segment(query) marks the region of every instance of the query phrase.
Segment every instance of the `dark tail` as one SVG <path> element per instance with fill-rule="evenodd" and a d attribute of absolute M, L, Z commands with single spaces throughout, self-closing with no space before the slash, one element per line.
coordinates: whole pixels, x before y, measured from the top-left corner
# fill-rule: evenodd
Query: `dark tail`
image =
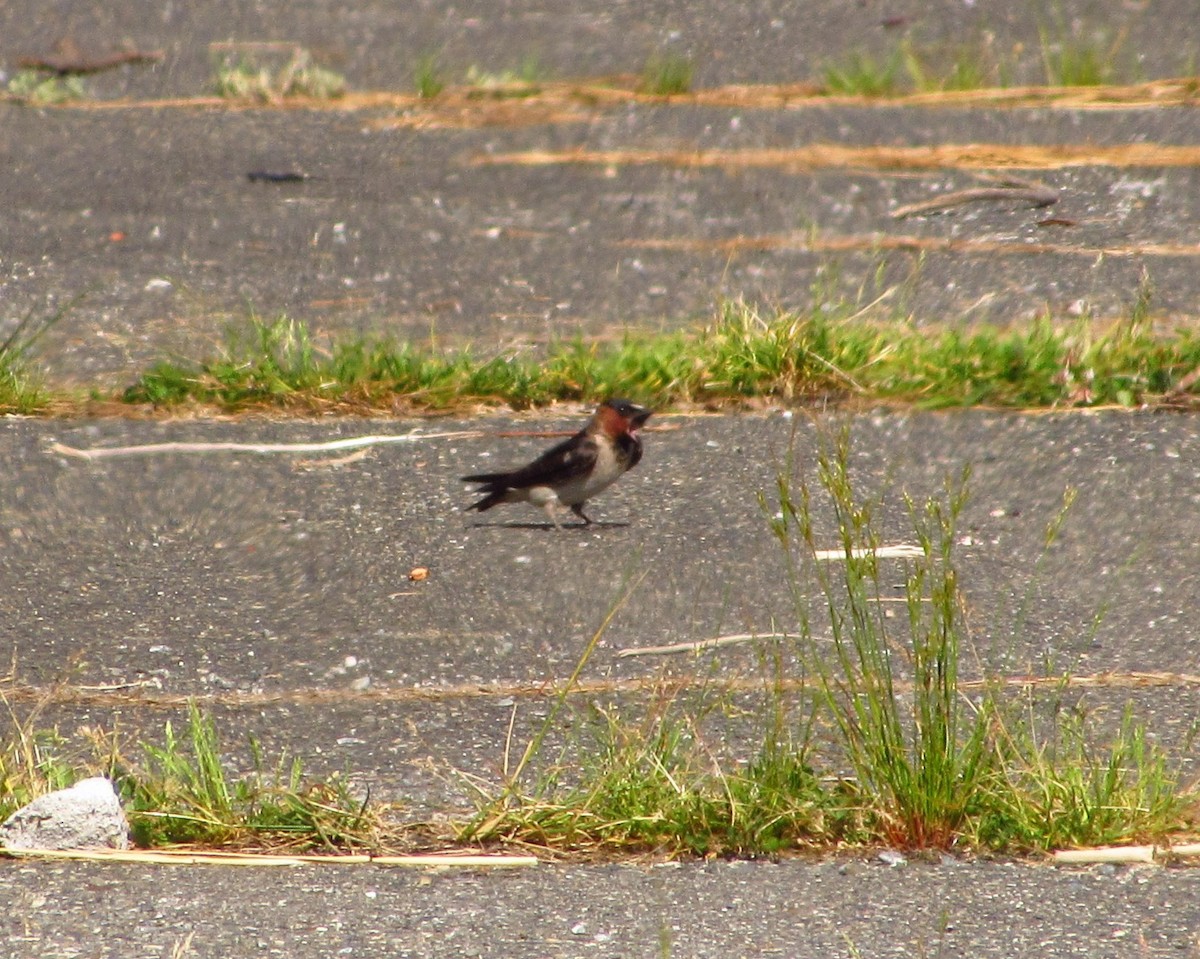
<path fill-rule="evenodd" d="M 482 499 L 470 505 L 467 509 L 483 512 L 502 502 L 504 497 L 502 491 L 490 493 Z"/>
<path fill-rule="evenodd" d="M 467 510 L 485 511 L 504 501 L 504 494 L 507 488 L 506 481 L 510 475 L 506 473 L 494 473 L 492 474 L 480 474 L 462 477 L 463 482 L 482 484 L 478 492 L 487 493 L 484 498 L 470 505 Z"/>
<path fill-rule="evenodd" d="M 510 473 L 491 473 L 489 474 L 480 474 L 461 477 L 461 481 L 469 483 L 473 483 L 482 484 L 488 486 L 505 486 L 510 477 Z"/>

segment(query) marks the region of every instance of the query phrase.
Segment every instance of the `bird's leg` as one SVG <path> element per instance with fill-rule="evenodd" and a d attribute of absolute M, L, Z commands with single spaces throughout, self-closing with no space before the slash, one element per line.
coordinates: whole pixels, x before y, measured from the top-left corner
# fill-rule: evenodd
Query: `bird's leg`
<path fill-rule="evenodd" d="M 576 503 L 570 507 L 573 513 L 583 520 L 585 525 L 591 525 L 593 521 L 583 513 L 583 503 Z"/>
<path fill-rule="evenodd" d="M 562 529 L 557 514 L 563 505 L 551 488 L 544 486 L 530 488 L 528 496 L 531 505 L 541 507 L 556 529 Z"/>

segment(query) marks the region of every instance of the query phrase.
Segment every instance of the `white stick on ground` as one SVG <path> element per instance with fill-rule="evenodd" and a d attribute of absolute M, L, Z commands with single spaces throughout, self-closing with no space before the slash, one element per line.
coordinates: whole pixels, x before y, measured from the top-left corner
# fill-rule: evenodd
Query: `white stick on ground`
<path fill-rule="evenodd" d="M 1185 843 L 1177 845 L 1145 845 L 1118 847 L 1102 847 L 1056 851 L 1052 856 L 1057 863 L 1072 864 L 1165 862 L 1175 858 L 1200 856 L 1200 843 Z"/>
<path fill-rule="evenodd" d="M 1153 863 L 1155 859 L 1156 846 L 1129 846 L 1127 847 L 1105 847 L 1071 850 L 1060 850 L 1053 854 L 1054 860 L 1059 863 L 1070 864 L 1122 863 L 1141 862 Z"/>
<path fill-rule="evenodd" d="M 245 452 L 260 454 L 289 453 L 316 453 L 358 448 L 372 445 L 413 442 L 436 439 L 476 437 L 484 435 L 480 430 L 434 433 L 413 433 L 394 435 L 372 435 L 348 438 L 329 442 L 285 444 L 272 443 L 260 444 L 229 442 L 174 442 L 118 447 L 106 447 L 86 449 L 75 448 L 59 443 L 51 444 L 49 452 L 89 460 L 126 456 L 172 453 Z"/>
<path fill-rule="evenodd" d="M 866 558 L 872 556 L 882 559 L 887 558 L 921 558 L 924 554 L 923 549 L 919 546 L 908 544 L 900 544 L 889 546 L 882 546 L 874 549 L 864 548 L 851 549 L 851 557 L 856 558 Z M 813 555 L 815 559 L 825 561 L 833 561 L 844 560 L 848 557 L 845 549 L 815 550 Z"/>
<path fill-rule="evenodd" d="M 760 640 L 787 638 L 787 634 L 753 633 L 731 635 L 697 641 L 650 647 L 621 648 L 616 654 L 616 658 L 626 658 L 635 656 L 664 655 L 686 652 L 693 652 Z"/>

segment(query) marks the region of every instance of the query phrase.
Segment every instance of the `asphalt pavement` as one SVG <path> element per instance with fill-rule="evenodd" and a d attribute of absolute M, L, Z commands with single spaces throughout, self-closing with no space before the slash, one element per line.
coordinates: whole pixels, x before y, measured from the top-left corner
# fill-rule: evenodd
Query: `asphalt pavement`
<path fill-rule="evenodd" d="M 186 100 L 206 92 L 214 43 L 294 40 L 346 75 L 352 89 L 411 93 L 414 61 L 432 51 L 449 76 L 512 69 L 533 53 L 551 78 L 637 72 L 652 52 L 692 56 L 698 86 L 809 81 L 830 57 L 862 49 L 887 54 L 903 37 L 943 53 L 962 42 L 1014 58 L 1018 81 L 1038 80 L 1044 27 L 1103 45 L 1127 75 L 1175 76 L 1200 53 L 1200 27 L 1187 0 L 1150 4 L 1064 2 L 1049 25 L 1037 10 L 960 2 L 750 7 L 714 2 L 681 6 L 414 5 L 401 16 L 389 5 L 259 4 L 232 15 L 223 5 L 60 4 L 53 19 L 24 1 L 0 5 L 0 69 L 70 38 L 88 53 L 163 49 L 163 63 L 95 75 L 92 102 L 50 109 L 0 103 L 0 318 L 47 310 L 85 294 L 43 342 L 37 358 L 54 382 L 119 385 L 161 355 L 202 356 L 218 349 L 230 321 L 286 313 L 324 336 L 369 332 L 493 351 L 535 350 L 553 338 L 682 327 L 706 318 L 723 296 L 798 307 L 847 300 L 881 321 L 1022 324 L 1039 315 L 1122 317 L 1148 276 L 1156 322 L 1191 327 L 1197 316 L 1197 163 L 1166 148 L 1195 148 L 1200 128 L 1194 106 L 901 107 L 873 104 L 544 99 L 418 104 L 399 97 L 326 109 L 238 109 Z M 904 494 L 922 499 L 972 467 L 957 549 L 972 630 L 967 674 L 1159 675 L 1163 682 L 1069 690 L 1063 700 L 1112 724 L 1129 700 L 1188 778 L 1194 773 L 1196 597 L 1200 594 L 1200 426 L 1192 415 L 1103 412 L 1046 415 L 762 412 L 656 416 L 641 465 L 595 502 L 593 527 L 552 530 L 533 509 L 471 514 L 461 475 L 522 461 L 587 412 L 566 406 L 548 412 L 418 420 L 158 419 L 4 419 L 0 424 L 0 649 L 13 664 L 2 690 L 19 715 L 51 685 L 59 692 L 40 717 L 77 743 L 95 726 L 153 740 L 194 696 L 217 717 L 231 764 L 247 761 L 246 736 L 301 757 L 311 775 L 341 774 L 422 816 L 467 809 L 459 772 L 496 775 L 514 708 L 518 742 L 546 713 L 545 691 L 564 679 L 628 582 L 638 583 L 603 635 L 583 679 L 616 694 L 665 675 L 754 674 L 754 650 L 738 646 L 696 657 L 618 657 L 621 650 L 787 628 L 796 613 L 783 559 L 759 503 L 789 458 L 811 479 L 818 443 L 848 425 L 854 477 L 891 543 L 912 541 Z M 546 864 L 511 873 L 419 873 L 370 867 L 204 868 L 5 862 L 0 868 L 6 955 L 960 956 L 1175 956 L 1200 954 L 1194 871 L 1156 867 L 1057 869 L 1042 864 L 919 858 L 892 868 L 866 855 L 777 862 Z M 170 442 L 318 443 L 366 434 L 413 435 L 361 455 L 203 451 L 82 459 L 61 451 Z M 984 202 L 899 221 L 895 209 L 1014 170 L 1058 192 L 1052 209 Z M 881 162 L 876 151 L 950 144 L 993 149 L 996 164 Z M 1017 157 L 1024 146 L 1076 148 L 1079 159 L 1031 166 Z M 1044 532 L 1070 489 L 1078 493 L 1058 539 L 1047 549 Z M 1119 158 L 1126 145 L 1162 147 L 1163 165 Z M 750 740 L 732 720 L 721 747 L 737 756 Z M 301 172 L 300 183 L 252 182 L 261 170 Z M 828 507 L 817 508 L 818 534 L 837 546 Z M 862 152 L 815 161 L 830 143 Z"/>
<path fill-rule="evenodd" d="M 55 109 L 1 103 L 0 192 L 8 200 L 3 268 L 5 313 L 45 315 L 75 303 L 42 346 L 42 361 L 58 380 L 118 384 L 160 356 L 211 357 L 232 321 L 287 314 L 322 337 L 370 331 L 417 344 L 470 345 L 484 352 L 535 349 L 549 340 L 694 325 L 726 298 L 797 308 L 849 306 L 869 318 L 917 323 L 1024 323 L 1042 314 L 1115 319 L 1126 314 L 1148 276 L 1155 314 L 1179 323 L 1195 320 L 1198 219 L 1195 156 L 1168 157 L 1164 148 L 1192 149 L 1199 129 L 1194 108 L 1078 102 L 901 108 L 878 101 L 781 100 L 768 94 L 658 101 L 562 92 L 552 81 L 596 85 L 607 68 L 592 61 L 622 29 L 625 70 L 636 73 L 644 59 L 628 12 L 506 10 L 486 32 L 490 40 L 549 16 L 579 49 L 566 66 L 548 62 L 545 96 L 497 99 L 460 93 L 422 104 L 413 95 L 410 66 L 426 48 L 415 39 L 389 48 L 383 8 L 335 17 L 343 43 L 361 32 L 371 41 L 343 65 L 353 96 L 315 110 L 225 108 L 211 98 L 207 43 L 287 35 L 308 43 L 301 16 L 244 36 L 213 5 L 166 12 L 164 26 L 130 22 L 137 4 L 114 5 L 107 27 L 95 11 L 77 9 L 53 30 L 36 16 L 18 17 L 0 36 L 10 76 L 21 57 L 51 52 L 64 34 L 89 51 L 159 46 L 170 53 L 159 66 L 130 66 L 94 76 L 92 98 Z M 745 17 L 734 4 L 691 18 L 693 29 L 721 35 L 740 55 L 697 58 L 696 89 L 746 80 L 780 84 L 811 81 L 828 57 L 922 40 L 966 15 L 998 30 L 992 44 L 1040 70 L 1028 44 L 1038 19 L 949 2 L 895 33 L 881 21 L 911 16 L 863 4 L 851 15 L 836 3 L 809 14 L 765 15 L 752 35 L 725 31 Z M 1112 61 L 1124 79 L 1180 73 L 1150 64 L 1196 54 L 1200 29 L 1160 4 L 1139 14 L 1112 3 L 1103 18 L 1082 6 L 1067 35 L 1084 47 L 1111 30 L 1146 60 L 1140 67 Z M 924 216 L 894 219 L 900 207 L 995 183 L 987 176 L 1039 181 L 1058 201 L 1047 209 L 1019 199 L 961 204 Z M 1175 43 L 1133 45 L 1136 31 L 1163 18 L 1180 26 Z M 922 160 L 902 151 L 957 148 L 975 157 Z M 447 78 L 460 83 L 468 69 L 451 57 L 447 46 Z M 769 57 L 782 36 L 801 62 Z M 1023 150 L 1034 145 L 1074 152 L 1031 158 Z M 262 182 L 250 173 L 296 174 L 298 181 Z M 481 68 L 515 70 L 525 52 L 512 44 L 509 64 Z M 585 43 L 571 32 L 589 22 L 601 33 Z M 473 16 L 460 11 L 439 17 L 444 28 Z M 823 46 L 816 25 L 845 39 Z M 1138 159 L 1119 153 L 1130 144 L 1147 149 Z M 822 147 L 862 149 L 830 158 Z"/>
<path fill-rule="evenodd" d="M 5 502 L 0 592 L 17 681 L 6 691 L 19 711 L 32 702 L 25 690 L 60 683 L 58 700 L 41 715 L 74 742 L 83 728 L 120 726 L 129 738 L 155 740 L 189 694 L 213 711 L 232 765 L 248 761 L 244 736 L 258 737 L 268 755 L 296 754 L 312 775 L 345 773 L 375 797 L 409 804 L 415 816 L 470 810 L 460 773 L 497 781 L 514 706 L 516 742 L 524 742 L 547 711 L 545 692 L 566 677 L 627 580 L 644 575 L 582 677 L 610 692 L 668 675 L 754 674 L 754 655 L 742 649 L 685 657 L 617 659 L 620 650 L 778 627 L 793 610 L 781 556 L 757 502 L 791 453 L 799 471 L 811 477 L 815 449 L 839 424 L 797 415 L 663 417 L 640 466 L 595 503 L 594 526 L 555 530 L 527 506 L 472 515 L 460 474 L 523 458 L 547 440 L 525 434 L 572 425 L 568 410 L 557 415 L 407 422 L 66 422 L 8 419 L 0 436 L 14 473 Z M 419 879 L 401 871 L 297 868 L 263 878 L 237 870 L 187 869 L 164 890 L 154 868 L 10 863 L 2 876 L 22 923 L 9 955 L 68 954 L 85 929 L 105 954 L 189 941 L 195 954 L 263 949 L 294 955 L 326 955 L 333 940 L 360 955 L 652 955 L 665 935 L 681 955 L 895 954 L 1012 955 L 1014 924 L 1046 955 L 1125 955 L 1131 940 L 1151 956 L 1195 948 L 1190 871 L 1104 867 L 1082 870 L 945 859 L 894 868 L 860 859 L 766 864 L 539 866 L 520 876 L 489 873 Z M 1187 672 L 1200 543 L 1193 527 L 1199 436 L 1192 416 L 1114 413 L 1043 416 L 875 414 L 851 418 L 854 480 L 877 506 L 885 542 L 912 542 L 903 495 L 925 498 L 971 463 L 971 493 L 957 541 L 973 636 L 965 668 L 1022 676 L 1058 668 L 1076 675 Z M 1180 678 L 1157 688 L 1071 690 L 1068 704 L 1113 724 L 1130 701 L 1189 776 L 1197 687 Z M 62 453 L 53 444 L 84 450 L 167 442 L 305 443 L 415 430 L 426 439 L 381 447 L 349 464 L 313 454 L 205 452 L 128 455 L 90 462 Z M 1059 541 L 1047 551 L 1043 534 L 1069 487 L 1079 491 Z M 732 722 L 722 748 L 742 756 L 753 740 Z M 817 509 L 819 533 L 837 545 L 828 511 Z"/>
<path fill-rule="evenodd" d="M 952 861 L 888 866 L 877 863 L 829 860 L 824 862 L 572 865 L 493 873 L 424 874 L 394 869 L 321 867 L 252 870 L 178 869 L 172 872 L 81 864 L 10 864 L 0 871 L 0 892 L 11 905 L 2 919 L 11 956 L 74 956 L 183 955 L 427 957 L 644 957 L 937 956 L 1125 959 L 1130 956 L 1192 956 L 1196 950 L 1198 872 L 1147 867 L 1078 871 L 1009 863 L 966 865 Z"/>
<path fill-rule="evenodd" d="M 504 354 L 579 336 L 604 340 L 631 330 L 687 328 L 710 319 L 723 298 L 798 309 L 861 310 L 865 318 L 918 324 L 1024 323 L 1045 315 L 1113 320 L 1128 314 L 1146 275 L 1156 316 L 1187 323 L 1195 314 L 1200 192 L 1195 165 L 1146 169 L 1118 163 L 1010 170 L 1003 158 L 992 172 L 1043 181 L 1060 199 L 1050 210 L 1015 201 L 968 204 L 948 214 L 897 221 L 890 215 L 898 206 L 988 184 L 971 169 L 881 169 L 865 155 L 818 169 L 788 155 L 827 143 L 861 146 L 989 143 L 1001 152 L 1025 142 L 1066 143 L 1087 151 L 1132 141 L 1195 144 L 1199 128 L 1194 111 L 940 110 L 919 114 L 888 107 L 842 108 L 821 105 L 782 111 L 640 104 L 583 111 L 563 123 L 414 130 L 391 114 L 163 109 L 37 111 L 2 105 L 6 143 L 0 190 L 21 214 L 9 215 L 5 294 L 10 315 L 45 314 L 83 294 L 41 346 L 42 361 L 59 381 L 121 385 L 157 358 L 209 358 L 221 350 L 226 330 L 252 314 L 303 321 L 318 340 L 369 332 L 412 343 Z M 247 173 L 298 170 L 310 178 L 299 183 L 252 183 Z M 633 149 L 651 151 L 651 163 L 605 163 L 607 154 Z M 723 151 L 728 165 L 691 165 L 697 150 Z M 783 158 L 759 166 L 742 155 L 779 150 Z"/>

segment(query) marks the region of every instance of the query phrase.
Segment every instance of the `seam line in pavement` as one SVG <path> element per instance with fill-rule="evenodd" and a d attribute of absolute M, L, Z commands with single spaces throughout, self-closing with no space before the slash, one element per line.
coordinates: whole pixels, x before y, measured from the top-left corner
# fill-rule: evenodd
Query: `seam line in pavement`
<path fill-rule="evenodd" d="M 364 690 L 308 688 L 266 691 L 227 691 L 189 695 L 157 691 L 133 684 L 109 686 L 39 686 L 9 683 L 0 685 L 0 699 L 10 703 L 33 702 L 56 705 L 141 707 L 151 709 L 176 709 L 194 702 L 210 706 L 247 707 L 278 705 L 358 704 L 377 702 L 439 702 L 486 699 L 551 699 L 563 694 L 565 680 L 558 682 L 532 683 L 504 682 L 421 687 L 378 687 Z M 1072 676 L 1009 676 L 983 680 L 961 681 L 958 685 L 963 692 L 997 685 L 1008 688 L 1168 688 L 1200 687 L 1200 674 L 1134 671 Z M 733 692 L 774 691 L 794 691 L 811 684 L 797 679 L 780 681 L 749 678 L 719 679 L 646 677 L 642 678 L 583 680 L 567 691 L 569 695 L 589 695 L 654 692 L 668 693 L 699 689 Z M 911 684 L 896 683 L 898 693 L 911 689 Z"/>

